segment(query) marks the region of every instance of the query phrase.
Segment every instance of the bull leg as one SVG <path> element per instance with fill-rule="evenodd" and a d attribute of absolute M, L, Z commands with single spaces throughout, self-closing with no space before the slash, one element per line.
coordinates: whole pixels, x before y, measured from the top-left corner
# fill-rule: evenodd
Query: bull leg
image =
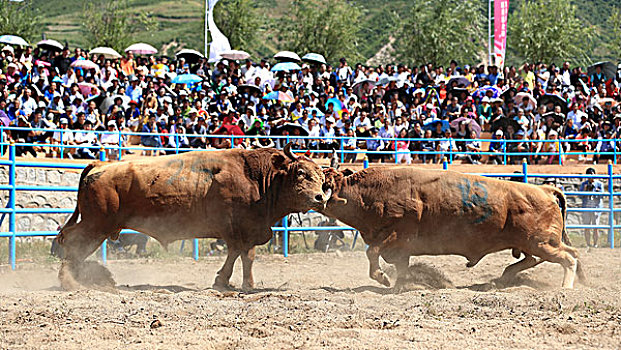
<path fill-rule="evenodd" d="M 250 290 L 254 289 L 254 281 L 252 271 L 252 267 L 255 257 L 255 248 L 254 247 L 242 251 L 241 256 L 243 268 L 243 277 L 242 290 Z"/>
<path fill-rule="evenodd" d="M 526 256 L 521 260 L 517 262 L 512 264 L 505 269 L 500 279 L 502 281 L 510 281 L 515 278 L 518 273 L 524 270 L 534 267 L 543 262 L 543 260 L 534 258 L 532 255 L 526 254 Z"/>
<path fill-rule="evenodd" d="M 240 249 L 235 249 L 229 245 L 227 257 L 224 264 L 221 269 L 217 273 L 217 275 L 214 284 L 214 288 L 229 288 L 229 281 L 233 271 L 234 264 L 237 259 L 241 253 Z"/>
<path fill-rule="evenodd" d="M 370 278 L 377 281 L 381 284 L 385 286 L 390 286 L 390 282 L 387 276 L 381 269 L 379 263 L 380 251 L 379 253 L 380 247 L 376 245 L 372 245 L 367 249 L 366 253 L 370 266 Z"/>
<path fill-rule="evenodd" d="M 558 246 L 554 247 L 547 243 L 539 243 L 537 248 L 530 252 L 533 255 L 539 256 L 543 260 L 557 263 L 563 266 L 564 274 L 562 288 L 573 288 L 578 264 L 578 260 L 572 253 L 571 248 L 562 243 Z"/>
<path fill-rule="evenodd" d="M 94 235 L 90 229 L 81 223 L 65 230 L 58 237 L 59 243 L 63 249 L 64 255 L 60 270 L 58 276 L 61 283 L 61 287 L 66 290 L 75 290 L 81 287 L 80 283 L 75 279 L 79 277 L 81 268 L 86 258 L 92 254 L 103 242 L 107 236 L 99 234 Z"/>
<path fill-rule="evenodd" d="M 394 291 L 398 293 L 404 291 L 406 285 L 407 279 L 409 272 L 409 254 L 402 254 L 395 258 L 394 262 L 397 272 L 397 278 L 394 287 Z"/>

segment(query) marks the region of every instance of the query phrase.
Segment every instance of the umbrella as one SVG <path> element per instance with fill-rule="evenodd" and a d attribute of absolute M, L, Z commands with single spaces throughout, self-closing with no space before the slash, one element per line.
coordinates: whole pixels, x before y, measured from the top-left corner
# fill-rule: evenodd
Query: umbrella
<path fill-rule="evenodd" d="M 10 122 L 10 120 L 8 116 L 4 113 L 1 115 L 0 116 L 0 123 L 4 126 L 9 126 Z"/>
<path fill-rule="evenodd" d="M 512 87 L 507 89 L 502 92 L 501 97 L 506 101 L 509 99 L 507 98 L 514 97 L 517 93 L 517 89 L 514 87 Z"/>
<path fill-rule="evenodd" d="M 244 51 L 238 50 L 228 50 L 221 53 L 219 53 L 219 56 L 225 59 L 234 60 L 244 60 L 249 58 L 250 54 Z"/>
<path fill-rule="evenodd" d="M 297 62 L 301 60 L 299 56 L 295 53 L 290 51 L 281 51 L 274 55 L 274 58 L 280 61 Z"/>
<path fill-rule="evenodd" d="M 454 97 L 458 97 L 461 101 L 462 97 L 461 93 L 468 93 L 468 90 L 464 88 L 451 88 L 453 89 L 449 90 Z M 465 98 L 464 96 L 463 98 Z"/>
<path fill-rule="evenodd" d="M 360 91 L 362 87 L 366 84 L 371 88 L 375 87 L 376 82 L 373 80 L 369 79 L 365 79 L 357 82 L 353 85 L 353 91 L 356 95 L 360 96 Z"/>
<path fill-rule="evenodd" d="M 245 134 L 238 125 L 232 124 L 224 124 L 218 129 L 214 132 L 214 134 L 223 135 L 233 135 L 244 136 Z"/>
<path fill-rule="evenodd" d="M 309 131 L 305 128 L 299 124 L 295 123 L 289 123 L 289 122 L 275 127 L 270 130 L 270 135 L 283 135 L 286 130 L 289 135 L 304 136 L 309 136 Z M 296 131 L 300 133 L 298 135 Z"/>
<path fill-rule="evenodd" d="M 538 106 L 544 105 L 548 105 L 546 104 L 552 103 L 556 106 L 560 106 L 564 114 L 567 114 L 568 110 L 568 106 L 566 101 L 561 97 L 557 95 L 553 94 L 545 94 L 540 97 L 538 101 Z"/>
<path fill-rule="evenodd" d="M 450 86 L 454 82 L 458 83 L 457 84 L 457 86 L 468 87 L 471 83 L 468 79 L 462 76 L 456 76 L 458 77 L 453 77 L 449 80 L 447 85 Z"/>
<path fill-rule="evenodd" d="M 592 65 L 587 68 L 587 74 L 589 77 L 594 74 L 596 73 L 596 69 L 599 65 L 602 69 L 602 72 L 606 78 L 606 80 L 610 79 L 615 77 L 617 70 L 617 66 L 613 63 L 609 61 L 606 61 L 602 62 L 598 62 Z"/>
<path fill-rule="evenodd" d="M 263 99 L 268 100 L 275 100 L 283 102 L 294 102 L 295 100 L 288 94 L 284 92 L 280 91 L 273 91 L 263 97 Z"/>
<path fill-rule="evenodd" d="M 377 82 L 377 85 L 388 85 L 389 83 L 394 81 L 394 82 L 398 81 L 398 78 L 393 76 L 389 77 L 385 77 L 381 79 Z"/>
<path fill-rule="evenodd" d="M 121 98 L 124 102 L 122 104 L 123 108 L 127 108 L 129 105 L 130 99 L 131 98 L 125 95 L 114 95 L 107 97 L 103 98 L 102 97 L 100 102 L 96 101 L 97 104 L 99 109 L 101 113 L 107 113 L 109 109 L 114 103 L 114 102 L 117 98 Z"/>
<path fill-rule="evenodd" d="M 195 50 L 189 49 L 183 49 L 176 53 L 176 55 L 177 59 L 182 58 L 183 58 L 188 62 L 197 62 L 205 56 L 199 52 Z"/>
<path fill-rule="evenodd" d="M 473 97 L 477 97 L 481 98 L 484 96 L 486 96 L 487 92 L 491 90 L 493 93 L 491 97 L 492 98 L 498 98 L 501 94 L 501 92 L 497 87 L 493 86 L 483 86 L 475 91 L 472 95 Z"/>
<path fill-rule="evenodd" d="M 137 54 L 141 54 L 148 55 L 157 53 L 159 51 L 150 45 L 145 43 L 136 43 L 131 45 L 124 50 L 126 52 L 131 52 Z"/>
<path fill-rule="evenodd" d="M 310 63 L 327 64 L 325 59 L 323 55 L 315 53 L 308 53 L 302 57 L 302 60 Z"/>
<path fill-rule="evenodd" d="M 517 121 L 512 118 L 504 117 L 498 119 L 493 122 L 491 127 L 491 131 L 494 132 L 499 129 L 504 129 L 502 130 L 506 131 L 506 129 L 509 125 L 513 126 L 514 130 L 517 131 L 521 129 L 521 127 Z"/>
<path fill-rule="evenodd" d="M 4 35 L 0 36 L 0 43 L 3 43 L 11 45 L 23 46 L 27 46 L 29 45 L 27 41 L 22 38 L 18 36 L 12 35 Z"/>
<path fill-rule="evenodd" d="M 96 88 L 96 85 L 89 83 L 78 83 L 78 86 L 82 95 L 85 96 L 87 96 L 91 94 L 91 92 L 92 88 Z"/>
<path fill-rule="evenodd" d="M 254 92 L 258 92 L 259 94 L 263 91 L 259 87 L 253 84 L 244 84 L 237 86 L 238 91 L 239 90 L 243 90 L 245 89 L 249 90 L 250 93 Z"/>
<path fill-rule="evenodd" d="M 117 51 L 111 48 L 107 47 L 99 47 L 92 49 L 89 53 L 92 55 L 102 55 L 107 59 L 116 59 L 122 57 Z"/>
<path fill-rule="evenodd" d="M 612 98 L 603 98 L 598 101 L 598 103 L 601 105 L 603 105 L 607 103 L 611 103 L 614 107 L 616 105 L 616 101 Z"/>
<path fill-rule="evenodd" d="M 80 68 L 88 70 L 89 70 L 93 69 L 98 71 L 99 67 L 97 64 L 90 60 L 77 60 L 72 63 L 71 62 L 71 67 L 76 68 Z"/>
<path fill-rule="evenodd" d="M 182 74 L 177 76 L 170 82 L 177 84 L 193 84 L 199 82 L 201 82 L 203 79 L 199 76 L 195 74 Z"/>
<path fill-rule="evenodd" d="M 46 61 L 40 60 L 35 60 L 35 65 L 40 65 L 46 67 L 50 67 L 51 65 L 51 63 Z"/>
<path fill-rule="evenodd" d="M 37 46 L 45 50 L 50 51 L 62 51 L 64 47 L 61 43 L 55 40 L 49 39 L 45 39 L 47 40 L 38 41 Z"/>
<path fill-rule="evenodd" d="M 554 121 L 562 125 L 564 122 L 564 116 L 556 113 L 554 112 L 549 112 L 547 113 L 546 113 L 541 116 L 544 121 L 548 118 L 551 117 L 555 120 Z"/>
<path fill-rule="evenodd" d="M 301 70 L 301 68 L 297 63 L 291 62 L 282 62 L 274 65 L 271 70 L 273 72 L 284 71 Z"/>
<path fill-rule="evenodd" d="M 469 126 L 470 130 L 475 132 L 477 137 L 479 137 L 481 132 L 481 127 L 474 119 L 470 118 L 462 117 L 460 117 L 450 122 L 450 126 L 455 129 L 459 131 L 459 126 L 462 121 L 466 121 Z M 466 138 L 470 138 L 468 134 Z"/>
<path fill-rule="evenodd" d="M 328 106 L 331 102 L 333 105 L 333 110 L 338 112 L 339 111 L 343 109 L 343 105 L 341 101 L 337 98 L 333 98 L 335 97 L 331 98 L 326 101 L 325 108 L 328 109 Z"/>
<path fill-rule="evenodd" d="M 308 108 L 308 115 L 312 117 L 313 116 L 313 112 L 316 112 L 316 116 L 319 117 L 323 117 L 325 115 L 322 111 L 317 108 Z"/>
<path fill-rule="evenodd" d="M 448 121 L 444 120 L 434 119 L 424 124 L 423 127 L 424 130 L 435 130 L 438 123 L 442 123 L 442 132 L 444 132 L 450 129 L 450 125 Z"/>
<path fill-rule="evenodd" d="M 537 105 L 537 101 L 530 93 L 524 92 L 523 92 L 516 94 L 514 97 L 514 102 L 519 105 L 523 101 L 524 97 L 529 99 L 528 105 L 532 106 L 534 109 Z"/>

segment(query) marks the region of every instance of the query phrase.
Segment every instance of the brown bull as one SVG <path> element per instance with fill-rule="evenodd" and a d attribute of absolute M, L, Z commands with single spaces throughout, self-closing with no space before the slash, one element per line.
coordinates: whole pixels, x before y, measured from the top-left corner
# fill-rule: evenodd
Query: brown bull
<path fill-rule="evenodd" d="M 517 259 L 522 251 L 526 258 L 505 268 L 502 278 L 510 279 L 522 270 L 533 267 L 544 261 L 559 263 L 564 267 L 563 287 L 572 288 L 577 270 L 580 279 L 584 278 L 576 249 L 570 247 L 565 230 L 566 201 L 563 193 L 555 187 L 532 185 L 505 181 L 447 171 L 424 170 L 411 167 L 395 167 L 391 168 L 372 168 L 353 173 L 348 170 L 341 172 L 331 169 L 325 170 L 327 187 L 333 190 L 332 196 L 323 212 L 359 230 L 363 239 L 369 246 L 367 254 L 370 264 L 370 277 L 387 286 L 391 284 L 380 268 L 379 257 L 396 266 L 398 275 L 395 287 L 401 288 L 407 276 L 410 256 L 425 255 L 461 255 L 468 259 L 467 267 L 475 266 L 484 255 L 512 248 Z"/>
<path fill-rule="evenodd" d="M 293 155 L 288 144 L 283 152 L 272 149 L 196 152 L 118 163 L 95 163 L 88 166 L 81 175 L 76 210 L 62 229 L 57 239 L 65 252 L 59 275 L 63 289 L 73 289 L 80 286 L 74 277 L 79 276 L 83 261 L 107 238 L 118 239 L 121 229 L 132 229 L 149 235 L 165 246 L 176 240 L 196 238 L 220 238 L 227 242 L 228 256 L 215 281 L 215 286 L 223 287 L 228 285 L 235 261 L 241 255 L 243 266 L 243 288 L 252 288 L 254 283 L 251 269 L 255 254 L 254 247 L 268 242 L 272 236 L 271 226 L 289 213 L 323 208 L 330 194 L 323 193 L 324 176 L 320 167 L 308 158 Z"/>

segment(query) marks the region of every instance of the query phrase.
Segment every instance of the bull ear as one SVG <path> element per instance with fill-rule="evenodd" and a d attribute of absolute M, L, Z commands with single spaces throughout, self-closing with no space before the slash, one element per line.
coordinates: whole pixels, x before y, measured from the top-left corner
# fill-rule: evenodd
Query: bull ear
<path fill-rule="evenodd" d="M 282 170 L 285 166 L 287 162 L 287 160 L 283 155 L 279 154 L 275 153 L 277 154 L 273 154 L 271 158 L 271 162 L 273 166 L 276 170 Z"/>
<path fill-rule="evenodd" d="M 351 175 L 355 172 L 350 169 L 343 169 L 345 170 L 341 170 L 341 173 L 346 177 Z"/>
<path fill-rule="evenodd" d="M 347 199 L 339 197 L 336 197 L 332 199 L 335 203 L 335 204 L 344 206 L 345 205 L 348 203 Z"/>

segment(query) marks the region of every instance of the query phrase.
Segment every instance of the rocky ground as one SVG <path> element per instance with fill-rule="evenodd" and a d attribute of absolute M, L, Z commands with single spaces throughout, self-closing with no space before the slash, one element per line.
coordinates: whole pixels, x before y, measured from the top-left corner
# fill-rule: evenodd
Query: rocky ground
<path fill-rule="evenodd" d="M 410 291 L 398 295 L 367 278 L 368 265 L 363 252 L 294 255 L 286 259 L 276 255 L 259 255 L 255 267 L 256 292 L 247 293 L 237 290 L 223 292 L 210 289 L 212 281 L 224 258 L 211 257 L 195 262 L 189 259 L 161 260 L 142 259 L 109 261 L 109 267 L 118 284 L 117 290 L 65 292 L 59 290 L 56 264 L 23 264 L 14 272 L 0 266 L 0 349 L 214 349 L 287 348 L 394 349 L 398 348 L 461 349 L 467 348 L 566 349 L 583 348 L 618 349 L 621 340 L 621 250 L 595 249 L 581 252 L 589 278 L 589 286 L 578 285 L 574 290 L 561 290 L 562 268 L 556 264 L 545 263 L 523 274 L 511 285 L 498 286 L 491 283 L 513 259 L 508 252 L 490 255 L 472 269 L 465 268 L 465 259 L 458 257 L 412 257 L 412 283 Z M 237 266 L 231 283 L 241 286 L 241 266 Z"/>

